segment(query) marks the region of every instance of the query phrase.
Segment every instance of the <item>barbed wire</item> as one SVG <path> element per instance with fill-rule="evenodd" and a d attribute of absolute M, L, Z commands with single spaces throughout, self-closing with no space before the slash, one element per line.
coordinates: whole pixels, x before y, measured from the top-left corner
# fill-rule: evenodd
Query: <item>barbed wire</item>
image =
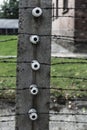
<path fill-rule="evenodd" d="M 67 15 L 59 15 L 58 18 L 62 17 L 63 18 L 71 18 L 78 19 L 82 19 L 87 20 L 87 17 L 85 16 L 79 16 Z M 54 18 L 52 17 L 56 18 L 58 16 L 55 15 L 50 17 L 51 18 Z"/>
<path fill-rule="evenodd" d="M 78 123 L 87 124 L 87 122 L 76 121 L 72 121 L 60 120 L 49 120 L 50 122 L 54 122 L 59 123 L 57 122 L 62 123 L 73 123 L 80 124 Z M 15 122 L 15 120 L 2 120 L 1 122 L 0 120 L 1 123 L 10 122 Z"/>
<path fill-rule="evenodd" d="M 60 116 L 65 115 L 79 116 L 82 115 L 83 116 L 87 116 L 87 113 L 77 113 L 79 112 L 75 113 L 61 113 L 53 112 L 52 114 L 52 112 L 48 114 L 53 115 L 60 115 L 58 116 L 62 115 Z"/>
<path fill-rule="evenodd" d="M 84 124 L 85 123 L 86 125 L 87 122 L 81 121 L 73 121 L 61 120 L 51 120 L 49 121 L 54 122 L 59 123 L 57 122 L 62 123 L 73 123 L 80 124 L 78 123 L 82 124 L 80 123 Z"/>
<path fill-rule="evenodd" d="M 49 36 L 55 38 L 69 38 L 66 40 L 72 40 L 77 38 L 77 41 L 79 39 L 77 34 L 77 36 L 74 36 L 65 35 L 55 34 L 50 35 L 42 34 L 38 34 L 39 36 L 44 37 Z M 5 39 L 1 40 L 0 41 L 1 42 L 6 42 L 16 40 L 18 40 L 18 38 L 12 38 L 8 39 L 4 40 Z M 20 32 L 16 35 L 21 34 L 34 35 L 36 34 L 34 33 L 24 33 Z M 82 30 L 76 31 L 78 30 L 72 30 L 72 31 L 77 32 L 82 32 Z M 71 31 L 71 30 L 64 29 L 66 30 L 64 31 Z M 52 30 L 54 31 L 58 31 L 60 30 Z M 63 30 L 60 29 L 61 32 Z M 83 32 L 87 32 L 86 30 Z M 82 40 L 84 40 L 83 38 Z M 70 38 L 72 39 L 69 39 Z"/>
<path fill-rule="evenodd" d="M 12 39 L 0 40 L 0 44 L 2 42 L 14 41 L 19 39 L 16 38 L 10 38 Z"/>
<path fill-rule="evenodd" d="M 53 34 L 54 35 L 41 34 L 36 34 L 42 37 L 58 37 L 56 36 L 67 38 L 78 38 L 74 36 L 62 35 L 57 34 L 59 35 Z M 17 34 L 23 34 L 31 36 L 31 35 L 35 35 L 35 33 L 30 33 L 20 32 Z"/>
<path fill-rule="evenodd" d="M 53 9 L 59 9 L 60 10 L 65 8 L 61 7 L 57 7 L 53 6 L 55 7 L 41 7 L 41 9 L 48 9 L 46 10 Z M 84 9 L 85 10 L 86 9 L 87 11 L 87 8 L 86 7 L 82 7 L 76 6 L 78 7 L 68 7 L 67 9 L 73 10 L 76 9 Z M 19 7 L 19 9 L 32 9 L 36 7 L 37 6 L 31 6 L 33 7 L 29 6 L 22 6 L 24 7 Z"/>
<path fill-rule="evenodd" d="M 49 120 L 50 122 L 54 122 L 59 123 L 57 122 L 62 123 L 74 123 L 79 124 L 80 123 L 85 124 L 83 123 L 87 124 L 87 122 L 77 121 L 72 121 L 60 120 Z M 0 122 L 4 123 L 7 122 L 15 122 L 15 120 L 3 120 L 1 121 Z"/>
<path fill-rule="evenodd" d="M 60 76 L 52 75 L 51 78 L 59 78 L 72 79 L 83 80 L 83 81 L 87 80 L 87 78 L 83 77 L 79 77 L 67 76 Z M 16 78 L 16 75 L 6 75 L 8 76 L 4 75 L 0 75 L 0 78 Z"/>
<path fill-rule="evenodd" d="M 56 35 L 51 35 L 41 34 L 37 34 L 38 36 L 43 37 L 51 37 L 56 38 L 57 36 L 59 40 L 60 39 L 72 41 L 77 41 L 81 42 L 79 41 L 83 42 L 81 41 L 86 42 L 87 40 L 86 38 L 82 39 L 83 38 L 78 38 L 78 36 L 76 37 L 72 36 L 68 36 L 58 35 L 54 34 Z M 30 35 L 32 35 L 36 35 L 31 33 L 31 34 L 30 33 L 20 32 L 18 33 L 21 34 L 32 36 Z M 69 39 L 69 38 L 73 38 L 74 39 Z"/>
<path fill-rule="evenodd" d="M 63 35 L 55 35 L 57 34 L 51 35 L 46 35 L 42 34 L 44 35 L 38 34 L 40 37 L 52 37 L 53 39 L 57 39 L 58 40 L 59 39 L 64 40 L 77 42 L 76 41 L 86 42 L 87 40 L 86 38 L 82 39 L 83 38 L 78 38 L 78 35 L 77 37 L 73 36 L 69 36 L 65 35 L 67 36 Z M 19 39 L 16 38 L 10 38 L 12 39 L 8 39 L 4 40 L 5 39 L 1 40 L 0 39 L 0 43 L 5 43 L 10 41 L 14 41 L 15 39 L 15 41 Z M 23 33 L 17 33 L 20 34 L 30 35 L 34 35 L 36 34 Z M 85 32 L 87 32 L 86 30 Z"/>
<path fill-rule="evenodd" d="M 84 81 L 87 80 L 87 78 L 83 77 L 79 77 L 67 76 L 58 76 L 52 75 L 51 78 L 60 78 L 71 79 L 84 80 Z"/>
<path fill-rule="evenodd" d="M 63 57 L 65 56 L 61 57 L 60 56 L 58 57 L 56 56 L 53 58 L 58 59 L 64 59 L 68 60 L 66 59 L 71 60 L 87 60 L 87 57 L 80 57 L 81 55 L 78 57 L 73 57 L 67 56 L 69 57 Z"/>
<path fill-rule="evenodd" d="M 65 9 L 63 7 L 59 7 L 53 6 L 55 7 L 41 7 L 41 9 L 45 10 L 43 9 L 47 10 L 49 10 L 52 9 L 50 10 L 55 9 L 60 9 L 58 10 Z M 67 9 L 71 10 L 80 9 L 87 10 L 87 9 L 86 5 L 84 8 L 84 5 L 80 7 L 79 6 L 75 7 L 67 7 Z M 16 7 L 17 11 L 19 9 L 24 9 L 24 10 L 28 9 L 32 9 L 36 7 L 37 6 L 26 6 L 20 7 L 20 5 L 17 9 Z M 1 10 L 0 8 L 0 12 L 3 12 L 2 8 Z"/>
<path fill-rule="evenodd" d="M 15 120 L 3 120 L 1 121 L 0 122 L 0 123 L 4 123 L 11 122 L 15 122 Z"/>
<path fill-rule="evenodd" d="M 81 61 L 83 62 L 76 61 L 78 62 L 63 62 L 53 63 L 51 64 L 52 66 L 60 64 L 64 64 L 62 65 L 69 64 L 67 65 L 72 64 L 87 64 L 86 60 L 85 62 Z"/>
<path fill-rule="evenodd" d="M 77 113 L 43 113 L 45 112 L 41 113 L 41 112 L 37 114 L 39 114 L 52 115 L 53 114 L 54 116 L 54 114 L 58 115 L 56 114 L 61 115 L 68 115 L 69 116 L 70 115 L 75 116 L 79 115 L 78 116 L 82 115 L 80 116 L 87 116 L 87 114 L 79 113 L 75 114 Z M 77 121 L 71 120 L 73 121 L 69 120 L 71 121 L 63 120 L 56 120 L 58 119 L 55 120 L 49 119 L 50 122 L 54 122 L 59 123 L 57 122 L 66 123 L 77 123 L 75 124 L 82 123 L 87 123 L 87 122 L 83 121 Z M 13 117 L 23 115 L 28 115 L 28 113 L 24 113 L 22 114 L 16 114 L 4 115 L 0 115 L 0 117 Z M 15 122 L 15 118 L 14 120 L 1 120 L 0 122 L 4 123 L 7 122 Z"/>
<path fill-rule="evenodd" d="M 58 116 L 66 115 L 79 116 L 87 116 L 87 113 L 82 113 L 76 112 L 78 113 L 74 112 L 76 113 L 70 113 L 72 112 L 68 113 L 65 113 L 61 112 L 63 113 L 57 112 L 48 112 L 50 113 L 42 112 L 37 112 L 37 114 L 51 115 L 60 115 Z M 17 114 L 13 113 L 15 114 L 11 114 L 5 115 L 7 114 L 3 115 L 0 115 L 0 119 L 2 117 L 12 117 L 24 115 L 28 115 L 28 112 L 26 113 Z M 32 111 L 32 113 L 33 113 L 33 112 Z"/>
<path fill-rule="evenodd" d="M 16 75 L 0 75 L 0 78 L 16 78 Z"/>
<path fill-rule="evenodd" d="M 76 97 L 66 97 L 68 98 L 64 97 L 58 98 L 59 99 L 54 102 L 53 100 L 54 105 L 56 102 L 58 105 L 58 103 L 61 104 L 58 102 L 63 102 L 64 104 L 64 102 L 68 103 L 70 100 L 71 104 L 70 103 L 71 107 L 71 111 L 72 109 L 72 103 L 75 102 L 75 103 L 78 102 L 87 102 L 87 98 L 85 96 L 84 98 L 82 97 L 79 98 L 75 96 Z M 0 100 L 6 101 L 7 99 L 8 103 L 10 101 L 14 101 L 12 102 L 16 103 L 15 100 L 15 98 L 10 99 L 10 97 L 6 98 L 5 97 L 1 97 Z M 19 91 L 27 90 L 31 90 L 29 88 L 27 89 L 22 89 Z M 49 105 L 52 104 L 52 101 L 49 101 Z M 55 110 L 53 108 L 55 108 L 55 105 L 53 106 L 52 110 Z M 83 106 L 84 109 L 86 106 L 87 108 L 87 104 L 86 104 L 84 108 L 84 105 Z M 77 111 L 79 109 L 78 107 Z M 20 90 L 15 90 L 18 91 Z M 40 90 L 41 90 L 41 89 L 40 88 Z M 59 91 L 58 90 L 58 92 L 59 92 Z M 74 105 L 75 107 L 75 104 Z M 56 106 L 56 108 L 57 108 L 57 107 Z"/>
<path fill-rule="evenodd" d="M 47 89 L 51 90 L 62 91 L 71 91 L 80 92 L 81 91 L 82 92 L 86 92 L 87 90 L 86 88 L 82 89 L 84 88 L 75 89 L 71 88 L 64 88 L 52 87 L 48 88 L 44 87 L 38 87 L 39 90 L 43 90 L 46 89 L 47 91 Z M 2 87 L 1 89 L 0 87 L 0 91 L 14 90 L 21 91 L 26 90 L 30 90 L 29 86 L 27 89 L 27 87 L 25 88 L 8 88 Z M 82 97 L 81 99 L 83 99 Z"/>
<path fill-rule="evenodd" d="M 87 57 L 80 56 L 82 55 L 81 53 L 79 57 L 73 57 L 67 56 L 69 57 L 61 56 L 63 57 L 58 56 L 58 57 L 56 56 L 53 58 L 57 59 L 61 59 L 74 60 L 82 60 L 82 61 L 87 60 Z M 0 56 L 0 61 L 4 60 L 8 62 L 10 62 L 6 60 L 9 59 L 17 59 L 17 56 Z M 16 62 L 16 61 L 15 60 L 15 62 Z M 85 62 L 86 62 L 87 61 L 85 61 Z"/>
<path fill-rule="evenodd" d="M 66 62 L 67 61 L 64 62 L 60 61 L 62 62 L 58 62 L 50 64 L 46 63 L 42 63 L 40 62 L 41 65 L 46 65 L 53 66 L 61 64 L 65 65 L 68 64 L 68 65 L 71 64 L 87 64 L 87 61 L 72 61 L 74 62 L 70 61 Z M 32 61 L 18 61 L 8 60 L 4 60 L 0 59 L 0 63 L 32 63 Z"/>
<path fill-rule="evenodd" d="M 2 56 L 4 55 L 0 56 L 0 60 L 4 60 L 11 59 L 16 59 L 18 57 L 16 56 Z"/>
<path fill-rule="evenodd" d="M 85 41 L 86 43 L 87 39 L 86 38 L 84 39 L 71 36 L 67 36 L 55 35 L 49 35 L 39 34 L 39 36 L 44 37 L 48 36 L 54 38 L 54 40 L 57 36 L 57 39 L 67 40 L 69 41 L 73 41 L 74 38 L 74 41 Z M 45 63 L 41 63 L 39 64 L 53 66 L 61 64 L 65 65 L 68 64 L 87 64 L 87 61 L 79 61 L 71 62 L 73 61 L 68 62 L 64 62 L 60 61 L 62 62 L 58 62 L 50 64 Z M 87 92 L 87 89 L 74 89 L 70 88 L 72 89 L 68 88 L 69 89 L 57 88 L 52 87 L 50 88 L 39 88 L 39 87 L 37 88 L 41 90 L 40 91 L 44 89 L 54 90 L 59 91 L 72 91 L 79 92 L 79 91 L 83 92 Z M 40 114 L 45 114 L 49 115 L 47 114 L 54 115 L 70 115 L 74 116 L 79 115 L 87 116 L 87 113 L 57 113 L 51 112 L 47 113 L 43 112 L 41 113 L 37 113 Z M 51 78 L 57 78 L 61 79 L 59 78 L 69 79 L 82 80 L 86 82 L 87 80 L 87 78 L 83 77 L 79 77 L 67 76 L 58 76 L 52 75 Z M 1 58 L 3 59 L 0 59 L 0 63 L 32 63 L 32 61 L 19 61 L 5 60 L 5 58 Z M 87 122 L 83 121 L 75 121 L 59 120 L 54 120 L 50 119 L 49 121 L 59 123 L 57 122 L 62 123 L 84 123 L 86 124 Z M 0 91 L 13 90 L 21 91 L 25 90 L 29 90 L 29 86 L 28 88 L 19 88 L 21 89 L 17 88 L 0 88 Z M 77 98 L 63 99 L 59 99 L 61 102 L 61 100 L 64 101 L 62 100 L 66 101 L 64 100 L 80 101 L 87 101 L 87 98 L 85 97 L 83 98 Z M 81 19 L 81 18 L 86 20 L 87 18 L 87 17 L 82 17 L 84 16 L 79 17 L 71 16 L 72 15 L 67 16 L 63 16 L 61 15 L 60 17 L 60 15 L 57 17 L 68 18 Z M 18 115 L 18 116 L 28 114 L 26 113 L 22 114 L 14 114 L 4 115 L 0 115 L 0 117 L 14 117 Z M 0 75 L 0 78 L 16 78 L 16 75 Z M 16 38 L 10 38 L 12 39 L 0 40 L 0 43 L 8 42 L 10 41 L 19 40 Z M 13 122 L 16 120 L 3 120 L 3 118 L 0 122 L 4 123 L 7 122 Z M 79 58 L 75 57 L 75 58 L 68 57 L 67 59 L 74 59 L 87 60 L 87 58 Z M 75 9 L 84 9 L 84 10 L 87 8 L 83 8 L 80 7 L 76 8 L 67 8 L 72 10 Z M 31 9 L 35 7 L 23 7 L 23 8 L 21 7 L 20 9 L 26 9 L 31 8 Z M 57 8 L 44 7 L 46 8 L 41 8 L 44 9 L 55 9 Z M 35 34 L 23 33 L 17 33 L 20 34 L 34 35 Z M 9 57 L 11 58 L 7 58 L 10 59 L 14 59 L 13 57 Z M 57 9 L 64 9 L 60 7 L 60 8 Z M 52 16 L 55 17 L 57 16 Z M 71 38 L 73 39 L 68 39 Z M 64 58 L 66 57 L 61 57 Z"/>

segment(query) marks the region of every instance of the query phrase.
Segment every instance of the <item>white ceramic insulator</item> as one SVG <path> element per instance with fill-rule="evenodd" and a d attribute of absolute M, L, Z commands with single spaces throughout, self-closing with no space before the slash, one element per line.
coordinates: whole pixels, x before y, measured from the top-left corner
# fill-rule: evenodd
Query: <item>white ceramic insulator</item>
<path fill-rule="evenodd" d="M 37 95 L 38 93 L 38 89 L 37 85 L 34 84 L 30 86 L 30 91 L 32 95 Z"/>
<path fill-rule="evenodd" d="M 37 60 L 33 60 L 31 64 L 32 69 L 36 71 L 40 69 L 40 64 Z"/>
<path fill-rule="evenodd" d="M 42 9 L 39 7 L 37 7 L 32 10 L 32 15 L 35 17 L 40 17 L 42 14 Z"/>
<path fill-rule="evenodd" d="M 38 44 L 39 40 L 39 36 L 35 35 L 32 35 L 30 38 L 30 42 L 34 44 Z"/>
<path fill-rule="evenodd" d="M 30 109 L 28 113 L 29 114 L 29 118 L 33 121 L 37 120 L 38 116 L 36 110 L 34 109 Z"/>

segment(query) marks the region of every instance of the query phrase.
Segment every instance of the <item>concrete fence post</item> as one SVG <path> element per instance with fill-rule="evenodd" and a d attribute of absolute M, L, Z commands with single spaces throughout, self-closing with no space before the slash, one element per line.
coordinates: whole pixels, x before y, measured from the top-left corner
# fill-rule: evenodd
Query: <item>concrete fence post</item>
<path fill-rule="evenodd" d="M 50 87 L 50 64 L 49 66 L 51 59 L 51 16 L 51 0 L 20 0 L 19 5 L 19 35 L 18 46 L 17 65 L 17 83 L 16 102 L 16 130 L 48 130 L 49 128 L 49 111 Z"/>

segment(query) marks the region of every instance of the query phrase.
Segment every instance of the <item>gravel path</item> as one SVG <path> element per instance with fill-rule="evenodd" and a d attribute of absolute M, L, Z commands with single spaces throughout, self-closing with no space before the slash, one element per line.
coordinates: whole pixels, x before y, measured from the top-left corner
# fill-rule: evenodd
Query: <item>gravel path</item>
<path fill-rule="evenodd" d="M 68 109 L 65 105 L 63 108 L 61 108 L 60 112 L 58 113 L 60 114 L 55 114 L 56 113 L 54 111 L 50 111 L 50 113 L 54 113 L 54 114 L 51 114 L 50 116 L 50 120 L 54 120 L 53 121 L 53 122 L 51 121 L 49 124 L 49 130 L 87 130 L 87 123 L 82 123 L 83 122 L 87 122 L 87 112 L 86 108 L 84 112 L 83 109 L 72 110 Z M 0 130 L 15 130 L 15 117 L 13 116 L 9 116 L 3 117 L 3 115 L 13 115 L 15 114 L 14 109 L 14 105 L 8 103 L 4 103 L 0 101 L 0 116 L 2 115 L 2 117 L 0 117 L 0 126 Z M 69 113 L 73 113 L 73 115 L 61 115 L 60 113 Z M 84 115 L 74 115 L 75 114 L 76 114 L 79 113 L 86 114 Z M 81 122 L 81 123 L 74 123 L 76 122 Z M 66 122 L 61 122 L 63 120 Z M 11 120 L 13 121 L 8 121 Z M 73 122 L 74 120 L 75 122 Z M 6 121 L 8 122 L 5 122 Z"/>
<path fill-rule="evenodd" d="M 0 130 L 15 130 L 15 117 L 14 116 L 10 116 L 8 115 L 13 115 L 16 113 L 12 110 L 14 109 L 14 104 L 10 104 L 6 102 L 0 101 Z M 4 115 L 7 115 L 5 118 Z M 1 116 L 2 116 L 2 117 L 1 118 Z M 13 121 L 10 121 L 11 120 Z"/>

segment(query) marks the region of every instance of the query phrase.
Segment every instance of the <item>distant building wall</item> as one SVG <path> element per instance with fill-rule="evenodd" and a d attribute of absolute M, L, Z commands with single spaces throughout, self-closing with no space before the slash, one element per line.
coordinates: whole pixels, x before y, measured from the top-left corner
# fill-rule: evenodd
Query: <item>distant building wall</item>
<path fill-rule="evenodd" d="M 17 35 L 18 33 L 18 19 L 0 19 L 0 35 Z"/>
<path fill-rule="evenodd" d="M 75 19 L 76 17 L 75 22 L 75 29 L 74 33 L 75 37 L 75 52 L 87 53 L 87 0 L 76 0 L 75 3 L 75 8 L 76 6 L 75 13 Z"/>
<path fill-rule="evenodd" d="M 52 21 L 52 35 L 55 35 L 56 43 L 60 44 L 61 45 L 71 51 L 77 53 L 86 53 L 87 55 L 87 0 L 52 0 L 52 4 L 53 8 L 52 15 L 53 18 L 52 19 L 53 23 Z"/>
<path fill-rule="evenodd" d="M 74 17 L 74 9 L 73 10 L 72 8 L 74 8 L 74 4 L 74 0 L 69 0 L 68 4 L 68 8 L 71 8 L 71 9 L 67 10 L 66 10 L 65 14 L 63 8 L 64 5 L 62 4 L 64 4 L 63 1 L 64 0 L 58 0 L 58 15 L 56 19 L 56 17 L 55 16 L 53 22 L 52 23 L 52 34 L 63 35 L 70 36 L 74 36 L 74 32 L 73 34 L 74 28 L 74 18 L 71 18 Z M 56 2 L 57 0 L 53 0 L 54 8 L 56 8 Z M 54 10 L 54 15 L 56 16 L 56 9 L 54 9 L 55 11 Z M 68 17 L 68 16 L 72 16 L 72 17 Z"/>
<path fill-rule="evenodd" d="M 17 35 L 18 33 L 18 29 L 6 29 L 0 28 L 0 35 Z"/>
<path fill-rule="evenodd" d="M 52 25 L 52 35 L 57 35 L 57 38 L 61 38 L 55 41 L 59 43 L 58 44 L 62 45 L 62 46 L 66 47 L 71 50 L 74 50 L 74 45 L 73 47 L 74 38 L 73 40 L 74 34 L 74 25 L 75 27 L 74 22 L 74 17 L 75 13 L 74 11 L 75 5 L 75 1 L 73 0 L 54 0 L 52 1 L 53 5 L 53 10 L 54 10 L 52 13 L 52 18 L 53 16 L 52 22 L 53 20 Z M 54 15 L 53 13 L 54 12 Z"/>

